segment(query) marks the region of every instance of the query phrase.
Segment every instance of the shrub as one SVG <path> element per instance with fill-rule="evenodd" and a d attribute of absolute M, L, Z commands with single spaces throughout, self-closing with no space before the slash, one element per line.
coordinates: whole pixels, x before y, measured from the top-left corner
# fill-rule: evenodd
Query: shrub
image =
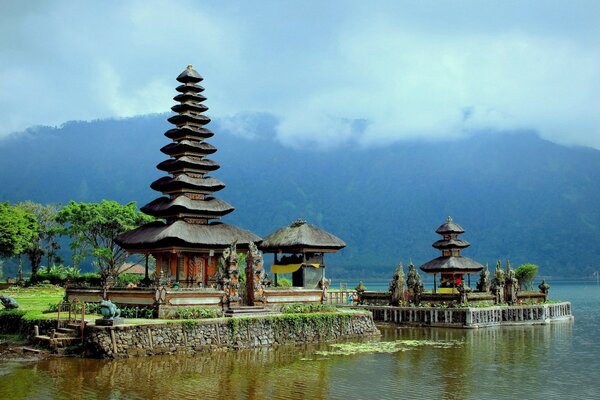
<path fill-rule="evenodd" d="M 180 319 L 194 319 L 217 318 L 219 315 L 217 310 L 211 308 L 201 307 L 180 307 L 175 313 L 175 318 Z"/>
<path fill-rule="evenodd" d="M 277 282 L 277 287 L 292 287 L 292 281 L 289 279 L 285 277 L 278 277 Z"/>
<path fill-rule="evenodd" d="M 286 304 L 281 307 L 281 312 L 287 314 L 299 314 L 321 312 L 334 312 L 338 310 L 334 305 L 315 303 L 317 304 L 305 304 L 299 303 L 297 304 Z"/>
<path fill-rule="evenodd" d="M 515 269 L 515 276 L 518 281 L 520 287 L 531 291 L 533 282 L 537 274 L 538 270 L 538 266 L 534 264 L 528 263 L 530 264 L 523 264 Z"/>
<path fill-rule="evenodd" d="M 126 287 L 130 284 L 138 285 L 140 282 L 144 277 L 144 276 L 137 274 L 126 273 L 122 273 L 118 275 L 116 286 L 122 287 Z"/>

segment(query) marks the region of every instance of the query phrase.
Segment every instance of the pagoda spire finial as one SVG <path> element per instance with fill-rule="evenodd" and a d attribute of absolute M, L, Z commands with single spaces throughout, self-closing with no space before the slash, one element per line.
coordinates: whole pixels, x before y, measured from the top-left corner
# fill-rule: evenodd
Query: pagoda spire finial
<path fill-rule="evenodd" d="M 448 216 L 447 219 L 447 223 L 452 223 L 453 221 L 451 216 Z"/>
<path fill-rule="evenodd" d="M 188 64 L 187 67 L 188 70 L 192 70 L 193 69 L 193 65 L 192 64 Z"/>

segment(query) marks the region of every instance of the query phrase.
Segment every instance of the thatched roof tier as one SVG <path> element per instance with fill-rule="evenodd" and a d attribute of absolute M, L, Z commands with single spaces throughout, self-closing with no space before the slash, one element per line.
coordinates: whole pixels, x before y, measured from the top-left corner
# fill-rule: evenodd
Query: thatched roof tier
<path fill-rule="evenodd" d="M 237 242 L 239 248 L 247 247 L 250 242 L 257 243 L 262 239 L 250 231 L 231 225 L 218 222 L 214 222 L 205 225 L 188 223 L 184 221 L 178 221 L 168 224 L 158 221 L 147 224 L 116 237 L 116 243 L 127 250 L 151 250 L 175 248 L 187 248 L 195 252 L 211 249 L 224 249 L 230 246 L 233 242 Z"/>
<path fill-rule="evenodd" d="M 196 140 L 200 138 L 205 139 L 214 136 L 213 132 L 206 128 L 195 127 L 189 126 L 183 126 L 177 128 L 171 129 L 165 132 L 165 136 L 171 139 L 176 141 L 180 141 L 185 139 L 192 140 Z"/>
<path fill-rule="evenodd" d="M 219 164 L 211 160 L 188 156 L 183 156 L 176 159 L 169 159 L 162 162 L 157 165 L 157 169 L 167 172 L 172 173 L 185 170 L 196 171 L 200 173 L 205 173 L 219 169 Z"/>
<path fill-rule="evenodd" d="M 186 124 L 197 125 L 205 125 L 210 122 L 210 118 L 204 115 L 182 114 L 178 114 L 168 118 L 169 122 L 180 127 Z"/>
<path fill-rule="evenodd" d="M 462 248 L 460 249 L 465 248 L 470 246 L 470 243 L 464 240 L 460 239 L 451 239 L 449 240 L 439 240 L 433 243 L 432 246 L 433 247 L 437 249 L 443 249 Z"/>
<path fill-rule="evenodd" d="M 461 256 L 454 256 L 450 257 L 439 257 L 424 264 L 419 268 L 426 273 L 456 273 L 460 274 L 469 273 L 474 273 L 483 270 L 484 266 L 477 262 L 469 258 Z"/>
<path fill-rule="evenodd" d="M 165 193 L 172 193 L 186 191 L 194 193 L 211 194 L 224 188 L 225 184 L 217 179 L 207 176 L 200 178 L 195 178 L 185 174 L 181 174 L 174 177 L 169 176 L 163 177 L 155 181 L 151 185 L 152 189 Z"/>
<path fill-rule="evenodd" d="M 186 139 L 179 142 L 174 142 L 167 145 L 161 148 L 161 152 L 173 157 L 184 155 L 206 155 L 211 154 L 217 151 L 215 147 L 207 143 L 194 140 L 188 140 Z"/>
<path fill-rule="evenodd" d="M 302 220 L 297 220 L 289 226 L 280 229 L 266 237 L 260 245 L 260 249 L 265 252 L 276 252 L 297 253 L 309 251 L 318 252 L 335 252 L 345 247 L 346 243 L 336 236 Z"/>
<path fill-rule="evenodd" d="M 178 104 L 172 107 L 171 110 L 178 113 L 200 113 L 204 112 L 208 110 L 208 107 L 203 104 L 197 103 L 198 102 L 194 102 L 192 103 L 184 103 Z"/>
<path fill-rule="evenodd" d="M 180 73 L 176 79 L 176 80 L 182 83 L 197 83 L 203 80 L 202 76 L 196 71 L 193 69 L 192 65 L 188 65 L 186 69 L 181 74 Z"/>
<path fill-rule="evenodd" d="M 198 93 L 188 92 L 189 93 L 184 93 L 176 95 L 173 99 L 178 102 L 183 103 L 198 103 L 203 102 L 207 98 L 202 95 Z"/>
<path fill-rule="evenodd" d="M 192 93 L 196 94 L 201 92 L 205 90 L 202 86 L 195 84 L 183 84 L 176 87 L 176 91 L 180 92 L 181 93 Z M 201 102 L 202 101 L 206 99 L 203 95 L 198 96 L 202 98 Z"/>
<path fill-rule="evenodd" d="M 202 200 L 197 200 L 191 199 L 184 194 L 173 199 L 166 197 L 161 197 L 153 201 L 141 208 L 142 212 L 156 217 L 163 218 L 178 216 L 191 216 L 199 218 L 219 218 L 233 211 L 234 207 L 222 200 L 210 197 L 207 197 Z"/>
<path fill-rule="evenodd" d="M 453 222 L 452 218 L 449 216 L 447 219 L 446 223 L 445 223 L 441 225 L 436 229 L 436 233 L 443 235 L 445 234 L 449 234 L 453 233 L 460 234 L 465 232 L 463 228 L 459 225 Z"/>

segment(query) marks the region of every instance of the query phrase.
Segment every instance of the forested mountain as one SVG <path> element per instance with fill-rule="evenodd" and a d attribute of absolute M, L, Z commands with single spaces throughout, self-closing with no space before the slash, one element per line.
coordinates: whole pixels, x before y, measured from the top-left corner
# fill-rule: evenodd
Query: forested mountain
<path fill-rule="evenodd" d="M 510 259 L 514 266 L 527 261 L 539 264 L 541 275 L 566 276 L 588 276 L 600 268 L 596 238 L 600 237 L 600 151 L 587 148 L 570 148 L 546 141 L 531 133 L 481 133 L 462 139 L 435 142 L 415 141 L 368 148 L 350 144 L 332 149 L 294 148 L 282 146 L 275 138 L 276 119 L 267 115 L 248 116 L 256 135 L 251 138 L 236 136 L 217 120 L 209 125 L 216 135 L 208 141 L 220 150 L 211 157 L 222 166 L 214 175 L 228 186 L 217 195 L 237 208 L 226 220 L 264 236 L 299 217 L 334 233 L 346 241 L 347 248 L 329 260 L 330 274 L 361 277 L 390 276 L 397 262 L 413 260 L 416 266 L 438 255 L 431 245 L 439 237 L 433 231 L 450 215 L 467 230 L 463 237 L 473 244 L 463 254 L 493 267 L 497 259 Z M 13 202 L 29 199 L 40 203 L 112 199 L 122 202 L 137 201 L 140 206 L 160 195 L 149 188 L 150 182 L 163 175 L 154 166 L 167 157 L 158 150 L 169 141 L 162 133 L 170 127 L 164 114 L 126 119 L 68 123 L 59 128 L 39 127 L 0 140 L 0 200 Z"/>

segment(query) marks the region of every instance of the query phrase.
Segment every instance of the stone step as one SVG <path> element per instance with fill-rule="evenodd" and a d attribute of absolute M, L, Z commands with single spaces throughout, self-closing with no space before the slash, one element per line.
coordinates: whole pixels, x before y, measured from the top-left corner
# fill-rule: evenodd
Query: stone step
<path fill-rule="evenodd" d="M 76 337 L 56 337 L 52 338 L 46 335 L 39 335 L 34 337 L 34 341 L 40 343 L 40 344 L 49 348 L 66 347 L 70 345 L 76 344 L 80 342 L 82 338 Z"/>
<path fill-rule="evenodd" d="M 65 328 L 58 328 L 56 331 L 57 335 L 59 333 L 66 335 L 73 336 L 79 336 L 79 329 Z"/>

